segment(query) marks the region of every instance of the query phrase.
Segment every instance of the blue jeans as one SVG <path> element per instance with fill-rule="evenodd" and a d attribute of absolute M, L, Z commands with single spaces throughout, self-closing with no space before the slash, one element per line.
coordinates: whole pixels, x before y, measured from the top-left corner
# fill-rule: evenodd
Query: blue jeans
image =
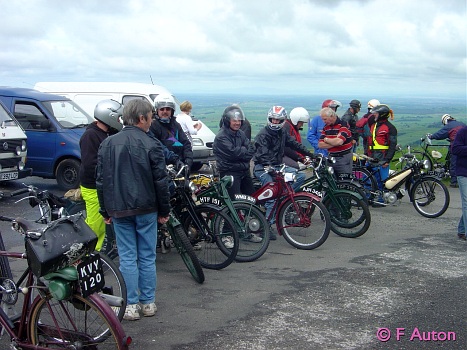
<path fill-rule="evenodd" d="M 466 230 L 467 226 L 467 177 L 461 176 L 457 176 L 457 182 L 459 186 L 461 200 L 462 208 L 462 213 L 458 226 L 458 234 L 466 234 L 467 232 Z"/>
<path fill-rule="evenodd" d="M 124 278 L 127 289 L 127 303 L 130 304 L 148 304 L 155 301 L 155 292 L 157 280 L 155 263 L 156 257 L 157 223 L 157 212 L 141 215 L 131 216 L 120 218 L 112 218 L 116 238 L 120 261 L 120 270 Z"/>
<path fill-rule="evenodd" d="M 264 167 L 260 165 L 255 165 L 254 169 L 254 173 L 257 179 L 261 181 L 262 186 L 269 182 L 273 182 L 273 178 L 270 174 L 265 172 Z M 285 171 L 289 173 L 295 173 L 296 177 L 295 181 L 292 186 L 293 190 L 297 192 L 304 182 L 306 177 L 304 174 L 291 167 L 285 167 Z M 274 206 L 276 199 L 273 200 L 265 201 L 266 215 L 267 220 Z M 274 225 L 275 221 L 275 216 L 269 219 L 269 223 Z"/>

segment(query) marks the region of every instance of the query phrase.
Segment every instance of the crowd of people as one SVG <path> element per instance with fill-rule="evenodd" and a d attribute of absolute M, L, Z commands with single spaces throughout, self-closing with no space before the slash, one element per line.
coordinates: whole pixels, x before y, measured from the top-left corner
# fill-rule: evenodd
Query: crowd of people
<path fill-rule="evenodd" d="M 106 224 L 113 223 L 120 260 L 120 269 L 127 286 L 127 305 L 124 320 L 138 320 L 142 316 L 153 316 L 156 311 L 156 250 L 157 228 L 167 222 L 170 210 L 171 186 L 165 167 L 167 163 L 190 168 L 193 162 L 191 135 L 195 135 L 202 124 L 192 122 L 190 115 L 193 105 L 187 100 L 180 105 L 181 113 L 175 116 L 176 104 L 171 94 L 159 94 L 152 105 L 144 100 L 132 100 L 123 106 L 114 100 L 104 100 L 97 105 L 94 112 L 95 122 L 89 125 L 80 142 L 82 162 L 80 171 L 81 191 L 86 202 L 87 222 L 99 238 L 98 249 L 102 246 Z M 304 107 L 296 107 L 288 114 L 284 107 L 276 105 L 269 109 L 264 126 L 252 140 L 251 127 L 241 107 L 235 104 L 225 108 L 219 124 L 220 128 L 214 140 L 213 150 L 220 176 L 231 175 L 235 179 L 229 193 L 233 199 L 235 193 L 250 194 L 254 192 L 252 173 L 264 184 L 273 180 L 266 168 L 286 164 L 289 172 L 297 173 L 294 188 L 298 189 L 305 179 L 303 173 L 299 172 L 315 153 L 332 156 L 337 160 L 333 165 L 336 174 L 352 174 L 353 153 L 361 141 L 365 154 L 377 161 L 372 165 L 380 168 L 378 182 L 381 187 L 389 174 L 389 164 L 395 153 L 397 141 L 397 129 L 390 121 L 395 117 L 389 106 L 373 99 L 367 103 L 368 112 L 360 118 L 361 102 L 355 99 L 350 101 L 349 107 L 340 118 L 336 111 L 342 105 L 338 100 L 326 99 L 318 115 L 311 117 Z M 458 224 L 458 237 L 466 240 L 467 221 L 467 127 L 447 114 L 442 117 L 443 128 L 429 137 L 436 139 L 449 138 L 452 142 L 452 153 L 455 157 L 451 184 L 460 188 L 463 214 Z M 306 137 L 314 152 L 303 144 L 300 132 L 308 124 Z M 266 216 L 268 218 L 274 202 L 266 202 Z M 276 232 L 270 229 L 270 240 L 276 240 Z M 260 241 L 259 237 L 251 236 L 252 242 Z"/>

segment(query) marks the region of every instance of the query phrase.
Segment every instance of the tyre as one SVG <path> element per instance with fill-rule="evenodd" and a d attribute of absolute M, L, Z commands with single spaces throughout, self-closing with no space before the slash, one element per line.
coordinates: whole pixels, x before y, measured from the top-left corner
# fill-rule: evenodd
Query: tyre
<path fill-rule="evenodd" d="M 120 324 L 112 317 L 108 317 L 93 301 L 97 295 L 92 295 L 85 299 L 81 296 L 75 293 L 70 299 L 59 301 L 54 299 L 37 297 L 31 309 L 29 323 L 28 323 L 30 339 L 32 344 L 44 347 L 67 349 L 123 349 L 122 341 L 125 337 Z"/>
<path fill-rule="evenodd" d="M 366 198 L 371 202 L 374 198 L 376 193 L 379 189 L 375 178 L 369 170 L 365 167 L 353 167 L 352 171 L 355 178 L 361 185 L 361 187 L 365 193 Z"/>
<path fill-rule="evenodd" d="M 127 291 L 126 284 L 122 275 L 118 267 L 114 261 L 109 257 L 101 252 L 97 252 L 100 254 L 104 275 L 105 287 L 99 292 L 105 294 L 114 295 L 123 298 L 123 307 L 112 307 L 117 317 L 121 321 L 124 315 L 127 302 Z"/>
<path fill-rule="evenodd" d="M 283 235 L 287 242 L 293 246 L 299 249 L 309 250 L 314 249 L 320 246 L 325 242 L 329 235 L 331 224 L 330 216 L 328 211 L 322 203 L 314 200 L 308 196 L 302 195 L 294 195 L 293 200 L 288 199 L 281 204 L 276 224 L 279 234 Z"/>
<path fill-rule="evenodd" d="M 364 200 L 353 194 L 343 192 L 345 193 L 334 193 L 332 198 L 331 196 L 327 196 L 323 199 L 323 203 L 330 213 L 331 223 L 331 230 L 338 235 L 347 238 L 355 238 L 364 234 L 368 229 L 371 223 L 371 215 L 367 204 Z"/>
<path fill-rule="evenodd" d="M 183 261 L 196 282 L 200 283 L 204 283 L 205 277 L 202 267 L 185 231 L 181 225 L 176 225 L 171 231 L 171 237 L 175 247 L 182 258 Z"/>
<path fill-rule="evenodd" d="M 225 268 L 233 262 L 238 251 L 239 245 L 239 239 L 237 231 L 234 224 L 230 218 L 218 208 L 206 205 L 195 206 L 194 213 L 189 213 L 183 222 L 183 226 L 188 234 L 191 245 L 197 245 L 195 252 L 201 264 L 204 268 L 217 270 Z"/>
<path fill-rule="evenodd" d="M 269 225 L 262 211 L 254 205 L 250 203 L 237 202 L 233 202 L 234 208 L 239 221 L 241 222 L 241 227 L 237 227 L 239 236 L 239 248 L 235 260 L 239 262 L 250 262 L 258 259 L 265 253 L 269 245 L 270 240 L 269 233 Z M 225 207 L 224 212 L 231 217 L 233 222 L 237 224 L 237 222 L 230 212 L 229 208 Z"/>
<path fill-rule="evenodd" d="M 57 167 L 55 175 L 57 182 L 59 186 L 62 190 L 68 190 L 78 188 L 80 184 L 79 175 L 80 161 L 75 159 L 65 159 L 60 162 Z"/>
<path fill-rule="evenodd" d="M 340 180 L 336 182 L 336 185 L 339 190 L 347 190 L 356 193 L 361 196 L 364 201 L 368 204 L 368 199 L 365 191 L 362 186 L 358 181 L 354 180 Z"/>
<path fill-rule="evenodd" d="M 417 181 L 411 188 L 410 197 L 415 208 L 422 216 L 429 218 L 435 218 L 441 216 L 446 211 L 449 206 L 450 200 L 449 189 L 439 180 L 432 177 L 426 177 Z"/>

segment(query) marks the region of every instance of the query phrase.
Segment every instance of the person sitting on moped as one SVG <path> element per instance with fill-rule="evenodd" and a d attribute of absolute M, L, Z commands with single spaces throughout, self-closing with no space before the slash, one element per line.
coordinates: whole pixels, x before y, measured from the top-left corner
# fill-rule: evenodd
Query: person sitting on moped
<path fill-rule="evenodd" d="M 462 127 L 467 126 L 462 122 L 458 121 L 449 114 L 444 114 L 441 119 L 443 126 L 442 128 L 433 134 L 426 135 L 431 139 L 436 140 L 443 140 L 448 139 L 451 144 L 454 140 L 457 133 Z M 451 180 L 450 181 L 450 187 L 458 187 L 457 181 L 456 170 L 457 155 L 451 154 L 450 163 L 450 167 L 449 171 Z"/>
<path fill-rule="evenodd" d="M 305 108 L 301 107 L 296 107 L 290 112 L 289 117 L 286 121 L 284 126 L 284 130 L 294 139 L 298 142 L 302 143 L 300 132 L 300 130 L 303 130 L 303 125 L 309 121 L 310 117 L 308 112 Z M 283 160 L 286 165 L 292 167 L 296 169 L 301 169 L 305 168 L 304 164 L 300 161 L 305 157 L 301 153 L 294 150 L 286 146 L 284 152 L 284 156 Z"/>
<path fill-rule="evenodd" d="M 397 141 L 397 130 L 393 124 L 388 121 L 390 115 L 392 121 L 394 117 L 392 110 L 386 104 L 381 104 L 371 109 L 372 116 L 368 118 L 368 124 L 370 128 L 370 135 L 368 138 L 368 155 L 379 162 L 372 166 L 380 168 L 375 175 L 380 190 L 383 190 L 384 186 L 384 181 L 389 177 L 390 162 L 395 154 Z M 372 206 L 381 206 L 384 202 L 382 198 L 378 198 Z"/>

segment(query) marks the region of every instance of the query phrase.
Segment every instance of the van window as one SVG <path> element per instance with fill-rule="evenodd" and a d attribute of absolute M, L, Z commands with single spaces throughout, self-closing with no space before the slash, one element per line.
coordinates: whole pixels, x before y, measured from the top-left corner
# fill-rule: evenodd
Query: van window
<path fill-rule="evenodd" d="M 122 104 L 125 105 L 128 101 L 136 99 L 143 100 L 147 100 L 144 96 L 134 95 L 124 95 L 122 99 Z M 147 101 L 150 102 L 152 101 Z"/>
<path fill-rule="evenodd" d="M 75 94 L 73 99 L 71 94 L 70 93 L 67 97 L 74 101 L 77 104 L 86 111 L 93 116 L 95 107 L 96 107 L 97 103 L 103 100 L 110 99 L 114 99 L 116 98 L 112 95 L 114 94 L 107 94 L 103 93 L 99 94 Z"/>
<path fill-rule="evenodd" d="M 14 116 L 25 130 L 38 130 L 42 129 L 41 127 L 41 123 L 47 121 L 47 119 L 45 116 L 36 105 L 28 103 L 16 103 L 14 108 Z"/>
<path fill-rule="evenodd" d="M 63 127 L 68 128 L 79 127 L 90 124 L 93 120 L 77 105 L 73 101 L 66 100 L 68 101 L 52 101 L 42 102 L 47 109 Z"/>
<path fill-rule="evenodd" d="M 6 110 L 0 104 L 0 124 L 2 128 L 14 126 L 15 127 L 17 127 L 17 125 L 15 121 L 13 120 L 12 119 Z"/>

